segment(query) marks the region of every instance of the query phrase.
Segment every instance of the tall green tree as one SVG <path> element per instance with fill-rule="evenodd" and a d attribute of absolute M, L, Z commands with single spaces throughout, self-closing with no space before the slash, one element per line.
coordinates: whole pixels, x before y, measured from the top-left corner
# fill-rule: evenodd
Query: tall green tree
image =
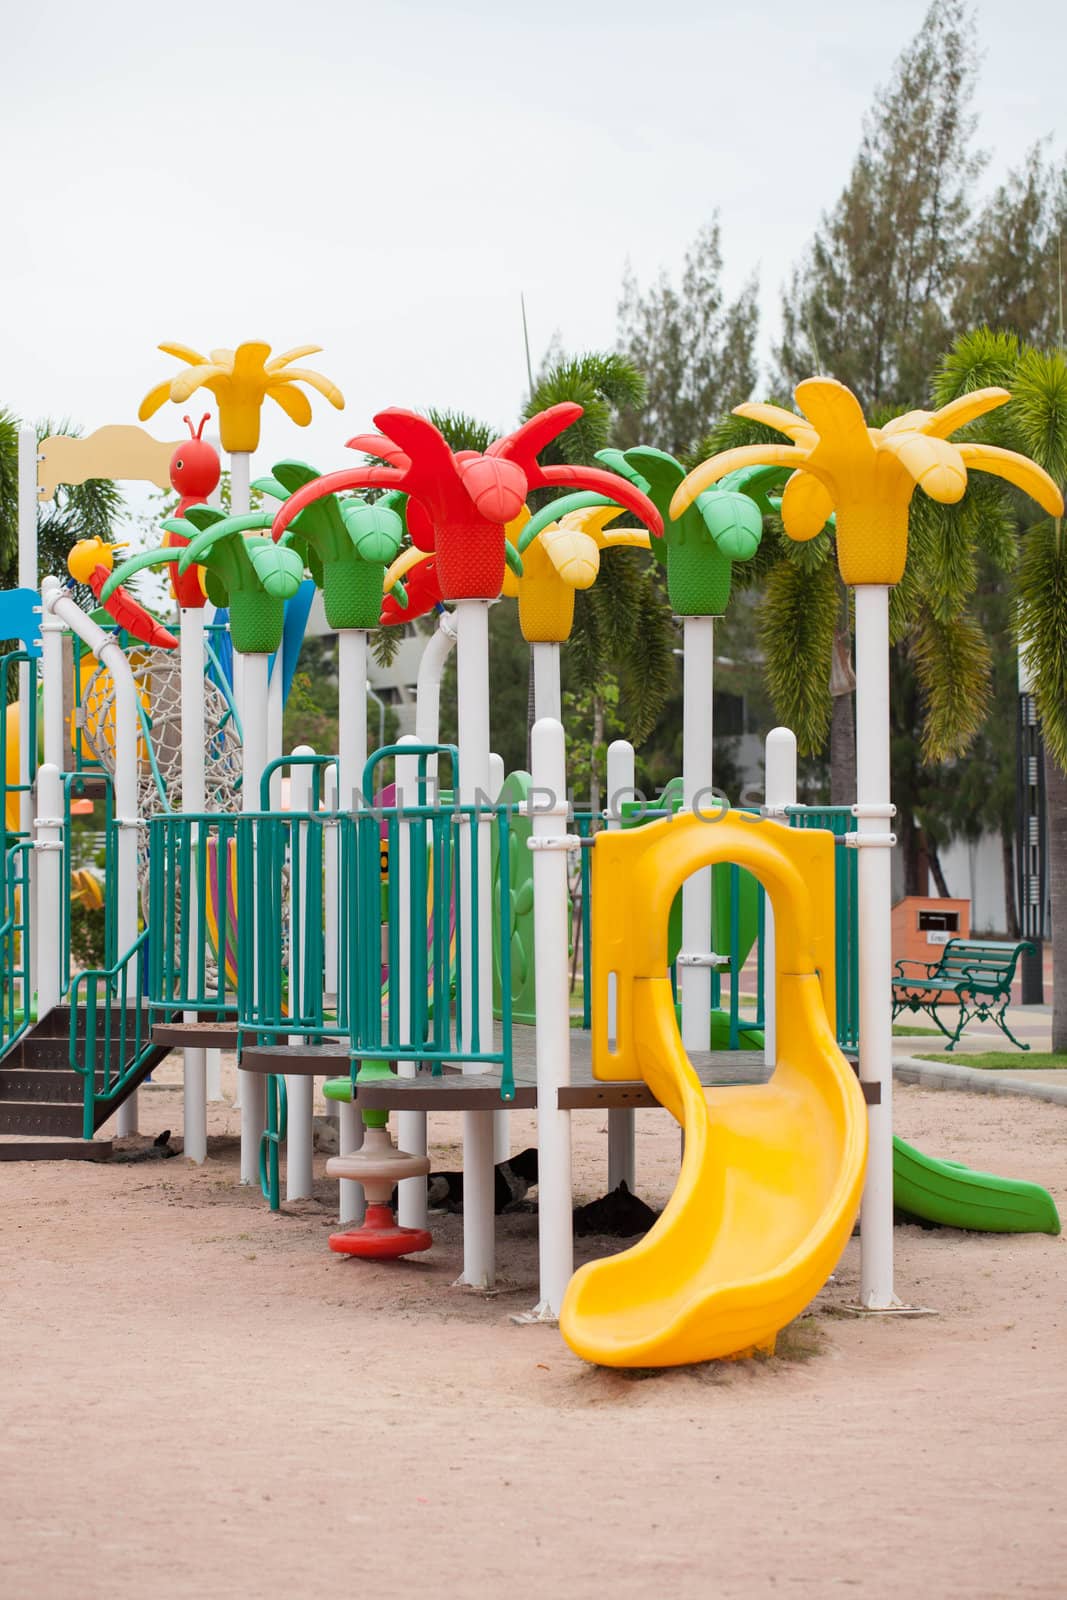
<path fill-rule="evenodd" d="M 970 749 L 983 726 L 992 690 L 992 653 L 973 606 L 982 561 L 999 573 L 1011 568 L 1016 550 L 998 487 L 976 473 L 961 504 L 947 507 L 916 494 L 910 505 L 908 562 L 901 582 L 893 591 L 890 614 L 893 787 L 907 894 L 925 893 L 922 868 L 947 841 L 935 795 L 944 775 L 940 764 L 956 760 Z M 805 545 L 789 540 L 772 514 L 755 559 L 734 569 L 736 585 L 756 591 L 757 632 L 768 688 L 778 718 L 796 731 L 801 755 L 816 755 L 827 746 L 834 714 L 834 658 L 839 638 L 850 644 L 849 600 L 838 579 L 832 526 Z M 768 429 L 745 418 L 726 418 L 701 447 L 705 454 L 774 437 Z M 846 803 L 855 796 L 831 788 L 833 803 Z"/>
<path fill-rule="evenodd" d="M 783 333 L 776 352 L 780 388 L 787 390 L 816 370 L 834 375 L 855 391 L 868 414 L 882 407 L 897 411 L 921 404 L 930 371 L 950 340 L 961 265 L 967 253 L 974 184 L 984 160 L 973 144 L 976 122 L 970 110 L 976 78 L 976 26 L 972 9 L 962 0 L 932 0 L 918 33 L 898 58 L 888 85 L 879 91 L 865 120 L 860 147 L 844 190 L 822 221 L 783 298 Z"/>
<path fill-rule="evenodd" d="M 573 632 L 560 657 L 563 688 L 590 704 L 590 749 L 598 751 L 605 741 L 607 705 L 601 688 L 609 682 L 618 686 L 618 701 L 628 737 L 638 746 L 650 736 L 677 676 L 673 656 L 675 633 L 669 602 L 658 565 L 640 551 L 605 551 L 598 580 L 591 589 L 577 592 Z M 556 356 L 541 370 L 524 411 L 525 418 L 564 400 L 582 404 L 584 414 L 542 453 L 542 461 L 592 461 L 597 451 L 618 439 L 624 412 L 642 405 L 646 382 L 633 362 L 619 353 L 588 352 L 574 357 Z M 599 804 L 597 766 L 592 760 L 579 765 L 592 773 L 590 800 L 595 810 Z M 527 705 L 532 707 L 532 682 Z"/>
<path fill-rule="evenodd" d="M 1010 500 L 1016 526 L 1022 529 L 1022 553 L 1014 584 L 1014 633 L 1027 654 L 1044 738 L 1053 947 L 1053 1050 L 1067 1050 L 1067 535 L 1062 518 L 1033 520 L 1033 503 Z M 980 329 L 960 339 L 941 365 L 933 389 L 938 404 L 988 384 L 1001 384 L 1014 395 L 1011 403 L 973 426 L 977 438 L 1031 455 L 1063 489 L 1067 484 L 1067 360 L 1061 350 L 1043 351 L 1022 343 L 1012 335 Z"/>
<path fill-rule="evenodd" d="M 37 514 L 39 578 L 49 573 L 67 579 L 66 556 L 79 539 L 95 537 L 113 538 L 126 505 L 119 489 L 110 480 L 90 480 L 80 485 L 60 485 L 52 499 L 40 503 Z M 22 422 L 12 411 L 0 408 L 0 588 L 11 588 L 18 584 L 18 432 Z M 79 436 L 81 429 L 68 421 L 55 422 L 45 419 L 36 425 L 38 441 L 57 433 Z M 96 605 L 87 589 L 78 597 Z"/>
<path fill-rule="evenodd" d="M 733 300 L 728 300 L 722 287 L 723 259 L 718 214 L 700 231 L 686 253 L 677 287 L 664 270 L 653 284 L 643 289 L 628 266 L 618 308 L 618 349 L 645 377 L 645 394 L 622 407 L 614 441 L 624 448 L 648 444 L 681 458 L 690 457 L 719 414 L 750 396 L 757 379 L 758 283 L 753 274 Z"/>
<path fill-rule="evenodd" d="M 976 221 L 972 245 L 960 269 L 954 321 L 962 328 L 985 326 L 1015 335 L 1041 349 L 1063 344 L 1067 226 L 1067 160 L 1048 159 L 1046 140 L 1032 146 L 1020 167 L 1012 171 L 986 202 Z"/>

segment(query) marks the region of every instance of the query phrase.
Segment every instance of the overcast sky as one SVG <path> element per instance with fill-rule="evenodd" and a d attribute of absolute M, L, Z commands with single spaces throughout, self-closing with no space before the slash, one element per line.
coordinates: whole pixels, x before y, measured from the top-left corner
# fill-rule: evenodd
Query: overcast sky
<path fill-rule="evenodd" d="M 4 28 L 5 241 L 0 257 L 4 330 L 0 401 L 24 416 L 67 414 L 86 427 L 134 419 L 142 393 L 177 367 L 153 347 L 166 337 L 206 349 L 259 337 L 279 350 L 312 340 L 325 348 L 313 361 L 345 391 L 343 415 L 316 398 L 313 426 L 299 433 L 269 404 L 257 467 L 293 453 L 326 470 L 344 464 L 343 441 L 387 404 L 464 408 L 505 429 L 514 422 L 526 383 L 518 295 L 525 290 L 535 364 L 555 329 L 569 349 L 612 345 L 620 279 L 628 257 L 643 280 L 677 265 L 695 230 L 719 208 L 729 287 L 760 271 L 765 350 L 775 331 L 779 286 L 848 175 L 865 108 L 924 14 L 927 0 L 765 0 L 762 5 L 710 0 L 548 0 L 527 4 L 417 0 L 185 0 L 168 7 L 118 0 L 9 7 Z M 1063 9 L 1051 0 L 981 0 L 980 141 L 993 152 L 988 185 L 1044 134 L 1062 148 Z M 181 410 L 167 406 L 150 425 L 162 438 L 181 432 Z"/>

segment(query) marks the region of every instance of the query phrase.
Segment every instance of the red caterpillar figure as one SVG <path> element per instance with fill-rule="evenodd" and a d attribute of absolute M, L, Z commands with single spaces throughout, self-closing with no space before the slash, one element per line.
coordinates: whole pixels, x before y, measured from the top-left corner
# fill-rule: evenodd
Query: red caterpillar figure
<path fill-rule="evenodd" d="M 180 496 L 179 504 L 173 515 L 182 518 L 189 507 L 206 502 L 219 483 L 221 472 L 219 455 L 212 444 L 202 438 L 203 429 L 211 414 L 204 414 L 196 431 L 189 415 L 183 418 L 190 431 L 190 440 L 175 451 L 169 468 L 172 487 Z M 195 567 L 180 575 L 176 561 L 168 566 L 172 590 L 180 608 L 200 608 L 205 598 L 198 571 Z M 163 539 L 164 548 L 182 548 L 191 541 L 168 530 Z"/>

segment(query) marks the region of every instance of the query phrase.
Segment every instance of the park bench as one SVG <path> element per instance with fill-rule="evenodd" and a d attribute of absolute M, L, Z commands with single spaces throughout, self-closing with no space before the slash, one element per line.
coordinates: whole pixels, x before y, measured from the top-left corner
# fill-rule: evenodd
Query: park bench
<path fill-rule="evenodd" d="M 897 960 L 892 987 L 894 1020 L 902 1010 L 926 1013 L 949 1040 L 948 1051 L 953 1049 L 969 1020 L 993 1020 L 1010 1040 L 1022 1050 L 1031 1048 L 1014 1037 L 1004 1017 L 1011 998 L 1011 987 L 1018 961 L 1023 951 L 1033 948 L 1025 941 L 1014 943 L 952 938 L 946 944 L 938 962 L 929 964 L 913 960 Z M 950 1033 L 937 1012 L 938 1004 L 957 1003 L 960 1012 L 955 1033 Z M 919 969 L 912 976 L 903 969 Z"/>

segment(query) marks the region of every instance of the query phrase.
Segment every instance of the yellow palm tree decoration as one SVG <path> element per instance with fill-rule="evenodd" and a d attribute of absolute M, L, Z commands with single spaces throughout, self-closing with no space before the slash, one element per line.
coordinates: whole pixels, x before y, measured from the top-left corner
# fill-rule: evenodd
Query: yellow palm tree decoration
<path fill-rule="evenodd" d="M 626 530 L 608 531 L 607 525 L 622 513 L 622 508 L 611 504 L 567 511 L 560 520 L 545 523 L 544 518 L 550 508 L 532 521 L 519 537 L 518 546 L 524 564 L 521 577 L 506 569 L 503 590 L 504 596 L 518 597 L 520 626 L 527 642 L 564 642 L 569 638 L 573 622 L 576 590 L 591 588 L 599 573 L 601 551 L 607 547 L 649 548 L 648 532 Z"/>
<path fill-rule="evenodd" d="M 1012 398 L 1004 388 L 986 388 L 961 397 L 935 412 L 911 411 L 878 428 L 868 427 L 856 395 L 835 379 L 818 377 L 799 383 L 794 396 L 802 417 L 777 406 L 751 403 L 734 408 L 736 414 L 767 425 L 786 435 L 791 444 L 758 444 L 727 450 L 691 471 L 673 496 L 670 515 L 678 518 L 698 494 L 738 467 L 761 464 L 796 467 L 782 497 L 781 514 L 786 533 L 795 540 L 810 540 L 822 530 L 831 512 L 836 512 L 837 555 L 842 580 L 848 585 L 895 585 L 902 578 L 907 554 L 908 508 L 916 485 L 935 501 L 953 505 L 965 495 L 968 468 L 990 472 L 1027 493 L 1051 515 L 1062 515 L 1063 499 L 1053 480 L 1034 462 L 1015 452 L 976 442 L 951 442 L 948 435 Z"/>
<path fill-rule="evenodd" d="M 255 341 L 241 344 L 235 349 L 214 349 L 206 356 L 181 343 L 163 343 L 157 348 L 187 364 L 174 377 L 155 386 L 143 399 L 138 414 L 142 422 L 152 416 L 167 399 L 181 405 L 201 386 L 210 389 L 218 405 L 222 446 L 228 453 L 253 453 L 259 444 L 261 410 L 265 398 L 270 397 L 296 425 L 307 426 L 312 416 L 311 404 L 297 384 L 303 383 L 318 391 L 337 409 L 344 408 L 343 394 L 331 380 L 310 369 L 295 367 L 291 363 L 322 349 L 316 345 L 299 346 L 270 360 L 271 346 Z"/>

